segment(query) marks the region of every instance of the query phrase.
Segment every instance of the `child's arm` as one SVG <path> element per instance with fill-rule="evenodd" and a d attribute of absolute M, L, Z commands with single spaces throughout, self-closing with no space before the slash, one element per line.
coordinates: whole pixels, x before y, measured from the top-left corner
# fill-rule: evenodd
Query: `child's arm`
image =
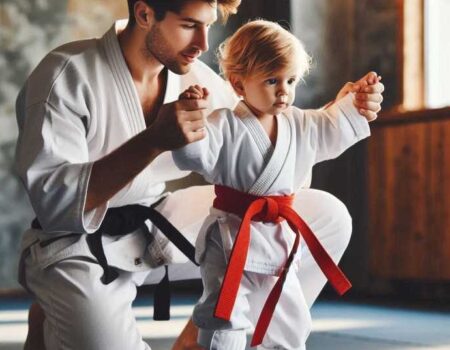
<path fill-rule="evenodd" d="M 214 178 L 214 171 L 217 170 L 217 164 L 223 142 L 222 130 L 223 118 L 220 118 L 221 110 L 213 112 L 205 124 L 205 128 L 206 134 L 204 138 L 198 141 L 189 144 L 172 152 L 172 155 L 176 165 L 182 170 L 190 170 L 198 173 L 204 176 L 208 181 L 212 182 Z M 190 87 L 180 94 L 179 99 L 207 99 L 209 95 L 208 90 L 197 85 Z"/>
<path fill-rule="evenodd" d="M 366 116 L 359 113 L 355 105 L 355 93 L 351 92 L 347 92 L 346 96 L 339 99 L 324 109 L 320 110 L 304 110 L 294 109 L 294 115 L 297 121 L 300 134 L 300 142 L 310 148 L 315 154 L 315 163 L 330 159 L 336 158 L 352 145 L 370 135 L 370 130 Z"/>
<path fill-rule="evenodd" d="M 378 89 L 383 87 L 380 82 L 381 78 L 375 72 L 371 72 L 355 83 L 350 83 L 345 84 L 338 94 L 336 100 L 330 103 L 321 110 L 297 110 L 299 117 L 302 121 L 300 125 L 303 139 L 308 139 L 308 144 L 313 146 L 316 156 L 315 163 L 334 158 L 338 156 L 355 143 L 364 138 L 370 136 L 370 129 L 367 123 L 377 118 L 376 111 L 377 107 L 381 101 L 373 101 L 370 99 L 382 99 L 381 93 L 377 93 L 374 89 Z M 357 101 L 357 96 L 363 101 Z M 370 109 L 366 109 L 369 105 Z"/>

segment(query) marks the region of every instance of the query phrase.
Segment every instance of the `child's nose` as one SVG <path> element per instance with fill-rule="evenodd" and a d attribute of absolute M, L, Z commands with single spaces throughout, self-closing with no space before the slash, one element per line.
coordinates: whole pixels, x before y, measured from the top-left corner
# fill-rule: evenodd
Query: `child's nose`
<path fill-rule="evenodd" d="M 288 91 L 287 87 L 283 86 L 282 86 L 278 89 L 277 94 L 277 96 L 280 96 L 287 95 Z"/>

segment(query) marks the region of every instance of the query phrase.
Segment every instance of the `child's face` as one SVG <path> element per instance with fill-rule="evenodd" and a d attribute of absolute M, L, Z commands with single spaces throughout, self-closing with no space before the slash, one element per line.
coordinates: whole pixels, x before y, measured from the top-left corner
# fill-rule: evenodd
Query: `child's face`
<path fill-rule="evenodd" d="M 257 117 L 272 116 L 280 113 L 292 104 L 295 98 L 295 94 L 296 86 L 299 80 L 297 69 L 290 68 L 283 69 L 270 75 L 260 75 L 248 77 L 242 80 L 242 95 L 246 103 Z"/>

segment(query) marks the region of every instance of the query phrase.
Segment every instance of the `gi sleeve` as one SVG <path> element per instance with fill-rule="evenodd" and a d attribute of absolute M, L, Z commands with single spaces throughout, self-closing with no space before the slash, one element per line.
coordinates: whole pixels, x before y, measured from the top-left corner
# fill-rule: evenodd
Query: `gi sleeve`
<path fill-rule="evenodd" d="M 304 113 L 303 127 L 309 137 L 310 146 L 315 150 L 315 163 L 330 159 L 336 158 L 351 146 L 362 139 L 370 136 L 370 129 L 367 121 L 365 117 L 359 114 L 353 103 L 354 97 L 354 93 L 349 93 L 343 98 L 333 104 L 329 107 L 323 110 L 305 110 Z"/>
<path fill-rule="evenodd" d="M 89 159 L 87 140 L 88 116 L 80 113 L 80 109 L 76 101 L 68 101 L 63 98 L 55 98 L 36 102 L 28 105 L 22 100 L 23 96 L 19 95 L 17 103 L 17 115 L 19 123 L 19 137 L 16 152 L 16 170 L 29 196 L 32 206 L 43 229 L 47 233 L 64 232 L 91 233 L 99 228 L 107 209 L 107 203 L 89 212 L 85 212 L 85 205 L 89 180 L 92 164 Z"/>
<path fill-rule="evenodd" d="M 220 159 L 223 152 L 223 147 L 229 131 L 228 119 L 226 115 L 230 111 L 226 109 L 215 110 L 207 119 L 206 128 L 206 136 L 201 140 L 191 143 L 172 152 L 172 155 L 175 163 L 180 170 L 189 170 L 198 173 L 204 177 L 206 181 L 213 183 L 220 172 Z"/>

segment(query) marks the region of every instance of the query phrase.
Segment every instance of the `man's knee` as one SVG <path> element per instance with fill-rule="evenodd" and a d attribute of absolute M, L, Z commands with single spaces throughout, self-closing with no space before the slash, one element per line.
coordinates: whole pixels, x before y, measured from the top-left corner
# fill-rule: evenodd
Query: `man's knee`
<path fill-rule="evenodd" d="M 327 216 L 329 217 L 330 225 L 333 229 L 336 235 L 337 243 L 335 243 L 344 248 L 348 246 L 351 237 L 352 231 L 352 219 L 348 210 L 344 203 L 334 196 L 326 192 L 326 204 L 325 208 L 327 211 Z"/>
<path fill-rule="evenodd" d="M 326 245 L 326 241 L 332 237 L 333 247 L 339 247 L 343 249 L 348 246 L 352 231 L 352 219 L 346 207 L 343 202 L 333 195 L 324 191 L 313 189 L 303 189 L 298 192 L 295 204 L 297 210 L 304 218 L 315 232 L 319 235 L 319 239 Z"/>

